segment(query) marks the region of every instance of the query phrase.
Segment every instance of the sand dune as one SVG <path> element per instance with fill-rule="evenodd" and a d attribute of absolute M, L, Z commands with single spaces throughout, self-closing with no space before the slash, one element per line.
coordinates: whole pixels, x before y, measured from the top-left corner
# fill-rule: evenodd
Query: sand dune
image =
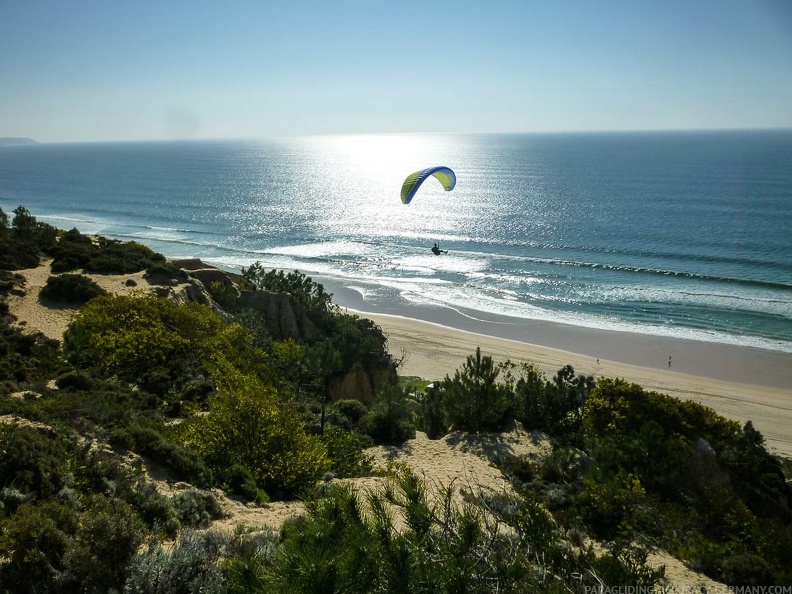
<path fill-rule="evenodd" d="M 553 347 L 555 337 L 535 330 L 530 337 L 543 345 L 501 338 L 393 315 L 367 313 L 348 310 L 373 320 L 382 328 L 388 339 L 388 349 L 396 357 L 404 357 L 399 373 L 433 381 L 455 373 L 477 346 L 497 361 L 530 362 L 550 376 L 565 365 L 571 364 L 577 372 L 602 377 L 620 377 L 649 389 L 698 402 L 711 407 L 724 416 L 742 422 L 751 420 L 765 437 L 768 447 L 779 454 L 792 455 L 792 387 L 792 354 L 705 343 L 689 343 L 647 336 L 563 327 L 567 336 L 580 338 L 581 351 L 612 353 L 613 359 L 595 357 Z M 50 273 L 49 260 L 37 268 L 19 271 L 26 279 L 25 295 L 10 295 L 8 301 L 11 313 L 30 330 L 39 330 L 49 337 L 60 339 L 77 308 L 45 306 L 39 299 L 39 294 Z M 151 286 L 141 272 L 127 275 L 88 275 L 107 291 L 118 294 L 149 290 Z M 677 355 L 672 368 L 663 367 L 670 349 Z M 135 281 L 135 286 L 125 285 L 129 279 Z M 735 382 L 734 377 L 745 378 Z"/>
<path fill-rule="evenodd" d="M 396 316 L 358 313 L 380 325 L 388 338 L 389 349 L 397 357 L 404 356 L 401 374 L 436 380 L 453 373 L 477 347 L 498 361 L 531 362 L 550 376 L 565 364 L 572 364 L 578 372 L 604 377 L 622 377 L 651 389 L 698 401 L 711 406 L 725 415 L 742 421 L 750 418 L 765 435 L 770 446 L 783 453 L 792 453 L 792 391 L 773 387 L 738 383 L 595 358 L 549 347 L 488 336 Z M 451 484 L 455 490 L 509 492 L 511 487 L 492 463 L 504 453 L 528 458 L 546 456 L 552 446 L 544 435 L 522 431 L 518 428 L 510 433 L 472 436 L 454 433 L 439 440 L 429 440 L 422 432 L 401 447 L 377 447 L 369 450 L 376 466 L 384 467 L 391 461 L 408 465 L 434 489 Z M 39 299 L 39 294 L 50 273 L 48 261 L 37 268 L 18 272 L 26 278 L 25 294 L 9 297 L 10 311 L 30 330 L 37 330 L 52 338 L 60 338 L 77 309 L 46 306 Z M 278 529 L 287 518 L 305 512 L 300 502 L 277 502 L 264 505 L 246 504 L 227 497 L 217 491 L 228 517 L 213 524 L 213 529 L 232 529 L 236 526 Z M 665 565 L 669 584 L 675 587 L 717 588 L 722 585 L 690 570 L 680 561 L 661 551 L 650 552 L 649 562 L 654 566 Z M 118 295 L 151 288 L 141 273 L 127 275 L 89 275 L 104 288 Z M 153 473 L 152 477 L 161 492 L 171 495 L 190 486 Z M 376 488 L 384 482 L 383 476 L 348 480 L 358 489 Z M 8 417 L 0 421 L 18 423 L 19 419 Z M 136 282 L 133 288 L 125 284 L 130 278 Z"/>

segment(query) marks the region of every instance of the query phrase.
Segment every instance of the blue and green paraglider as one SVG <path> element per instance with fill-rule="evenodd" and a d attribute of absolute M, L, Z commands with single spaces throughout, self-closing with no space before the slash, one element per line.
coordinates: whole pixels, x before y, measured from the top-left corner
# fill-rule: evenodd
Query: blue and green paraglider
<path fill-rule="evenodd" d="M 409 204 L 417 191 L 426 179 L 432 176 L 438 180 L 446 191 L 451 191 L 455 187 L 456 181 L 456 177 L 454 173 L 450 168 L 443 166 L 437 166 L 421 170 L 413 173 L 408 176 L 403 183 L 401 191 L 401 199 L 404 204 Z"/>

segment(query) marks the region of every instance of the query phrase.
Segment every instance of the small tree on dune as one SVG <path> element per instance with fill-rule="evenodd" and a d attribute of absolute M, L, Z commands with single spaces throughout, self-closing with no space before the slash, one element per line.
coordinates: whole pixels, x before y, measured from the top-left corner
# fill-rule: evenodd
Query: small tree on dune
<path fill-rule="evenodd" d="M 415 428 L 410 421 L 411 414 L 407 404 L 407 395 L 404 389 L 399 385 L 397 375 L 393 373 L 388 375 L 379 392 L 377 399 L 369 413 L 370 433 L 376 442 L 395 445 L 415 437 Z"/>
<path fill-rule="evenodd" d="M 507 386 L 497 381 L 500 371 L 490 356 L 482 356 L 480 347 L 477 347 L 476 354 L 468 357 L 461 370 L 457 370 L 453 379 L 448 376 L 441 382 L 442 402 L 447 423 L 457 429 L 471 431 L 499 430 L 502 426 L 510 404 L 510 391 Z"/>

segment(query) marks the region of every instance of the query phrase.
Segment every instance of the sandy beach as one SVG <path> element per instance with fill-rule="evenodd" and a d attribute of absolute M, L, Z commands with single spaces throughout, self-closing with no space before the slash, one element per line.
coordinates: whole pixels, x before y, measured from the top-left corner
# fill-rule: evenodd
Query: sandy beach
<path fill-rule="evenodd" d="M 370 318 L 382 328 L 388 339 L 388 350 L 397 357 L 405 356 L 399 374 L 437 380 L 454 373 L 478 346 L 496 361 L 529 362 L 550 376 L 566 364 L 571 364 L 578 373 L 590 374 L 598 378 L 615 377 L 637 383 L 647 389 L 702 403 L 727 417 L 743 423 L 749 420 L 762 432 L 770 449 L 784 455 L 792 455 L 792 389 L 783 386 L 792 386 L 792 354 L 718 344 L 668 339 L 652 336 L 602 331 L 571 327 L 551 328 L 549 332 L 532 331 L 531 336 L 541 343 L 531 343 L 463 330 L 439 324 L 393 315 L 348 311 Z M 599 352 L 617 355 L 613 358 L 598 357 L 549 346 L 560 335 L 567 340 L 577 337 L 583 347 L 597 346 Z M 674 352 L 671 369 L 667 365 L 667 352 Z M 629 353 L 629 357 L 617 357 L 621 353 Z M 745 381 L 733 381 L 736 376 Z"/>

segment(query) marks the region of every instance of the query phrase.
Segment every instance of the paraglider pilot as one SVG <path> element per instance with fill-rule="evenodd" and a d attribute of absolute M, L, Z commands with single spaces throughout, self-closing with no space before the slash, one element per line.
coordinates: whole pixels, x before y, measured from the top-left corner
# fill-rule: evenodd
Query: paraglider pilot
<path fill-rule="evenodd" d="M 441 250 L 438 245 L 439 244 L 435 243 L 431 250 L 435 255 L 446 254 L 448 253 L 448 250 Z"/>

